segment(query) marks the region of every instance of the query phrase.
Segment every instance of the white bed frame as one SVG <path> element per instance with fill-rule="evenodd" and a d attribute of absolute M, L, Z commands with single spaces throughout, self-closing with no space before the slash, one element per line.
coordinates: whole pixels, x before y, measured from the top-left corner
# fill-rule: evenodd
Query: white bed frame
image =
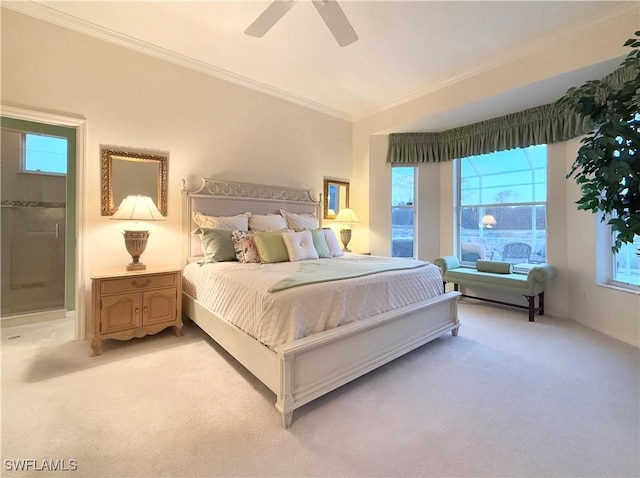
<path fill-rule="evenodd" d="M 291 425 L 294 410 L 317 398 L 450 331 L 456 337 L 460 324 L 457 315 L 457 302 L 460 292 L 448 292 L 436 297 L 310 336 L 270 349 L 234 326 L 216 316 L 185 292 L 183 296 L 183 313 L 187 316 L 277 395 L 275 408 L 281 413 L 283 426 L 287 429 Z M 201 255 L 199 240 L 192 232 L 197 226 L 192 222 L 192 212 L 197 211 L 210 215 L 232 215 L 249 211 L 256 214 L 277 213 L 280 208 L 293 212 L 314 212 L 320 217 L 320 203 L 313 200 L 310 190 L 278 187 L 226 181 L 203 177 L 201 187 L 192 193 L 183 188 L 183 216 L 184 258 L 192 258 Z"/>

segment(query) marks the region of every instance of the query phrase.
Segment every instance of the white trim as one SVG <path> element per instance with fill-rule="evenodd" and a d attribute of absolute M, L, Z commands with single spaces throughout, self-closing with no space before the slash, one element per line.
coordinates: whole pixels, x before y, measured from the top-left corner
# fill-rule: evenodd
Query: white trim
<path fill-rule="evenodd" d="M 353 115 L 348 113 L 269 85 L 234 73 L 204 62 L 105 28 L 80 19 L 38 3 L 20 1 L 22 2 L 3 2 L 2 6 L 18 12 L 27 15 L 121 46 L 195 71 L 275 97 L 344 120 L 353 121 Z"/>
<path fill-rule="evenodd" d="M 85 270 L 83 239 L 85 230 L 84 209 L 84 203 L 79 199 L 84 197 L 85 187 L 85 178 L 84 165 L 86 153 L 86 119 L 81 116 L 56 113 L 3 104 L 0 107 L 0 115 L 17 119 L 54 125 L 72 127 L 76 128 L 76 238 L 75 261 L 75 306 L 76 312 L 75 316 L 76 330 L 75 336 L 76 340 L 84 340 L 86 336 L 86 318 L 90 315 L 85 308 L 89 302 L 86 297 L 85 279 L 88 275 Z"/>
<path fill-rule="evenodd" d="M 174 52 L 82 20 L 39 3 L 31 1 L 2 2 L 2 6 L 21 13 L 151 56 L 257 91 L 264 93 L 337 118 L 354 122 L 399 106 L 439 90 L 443 89 L 514 61 L 536 53 L 560 43 L 638 14 L 638 7 L 633 1 L 604 15 L 580 23 L 525 47 L 520 47 L 500 56 L 493 61 L 437 84 L 428 86 L 386 102 L 377 107 L 352 114 L 317 102 L 217 67 L 199 60 Z"/>

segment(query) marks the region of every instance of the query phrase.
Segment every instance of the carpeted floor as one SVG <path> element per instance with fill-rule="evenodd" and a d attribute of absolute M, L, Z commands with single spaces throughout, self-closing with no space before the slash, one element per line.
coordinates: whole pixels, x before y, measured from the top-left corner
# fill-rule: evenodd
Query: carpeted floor
<path fill-rule="evenodd" d="M 103 355 L 91 358 L 88 342 L 72 342 L 73 323 L 67 320 L 2 329 L 2 392 L 1 396 L 2 476 L 76 476 L 80 477 L 189 476 L 424 476 L 640 477 L 640 350 L 568 321 L 545 317 L 529 324 L 526 312 L 468 301 L 460 304 L 460 318 L 463 324 L 458 337 L 447 335 L 295 411 L 291 429 L 282 430 L 273 394 L 191 323 L 185 325 L 185 336 L 177 339 L 170 330 L 152 337 L 125 342 L 106 341 Z M 10 469 L 24 459 L 33 459 L 40 468 L 43 460 L 64 460 L 77 466 L 77 471 L 39 472 L 15 472 Z"/>

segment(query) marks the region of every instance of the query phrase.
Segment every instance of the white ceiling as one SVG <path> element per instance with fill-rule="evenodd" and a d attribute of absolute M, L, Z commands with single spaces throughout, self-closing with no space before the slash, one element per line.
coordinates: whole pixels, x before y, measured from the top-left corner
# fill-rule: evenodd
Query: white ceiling
<path fill-rule="evenodd" d="M 590 29 L 626 12 L 632 2 L 598 1 L 445 1 L 338 1 L 359 36 L 359 40 L 344 48 L 339 47 L 310 1 L 301 0 L 262 38 L 247 37 L 243 32 L 271 1 L 60 1 L 2 2 L 10 8 L 182 64 L 200 71 L 281 97 L 348 120 L 356 120 L 437 89 L 456 80 L 465 78 L 559 40 Z M 552 102 L 577 80 L 569 76 L 535 89 L 535 95 L 546 95 Z M 531 91 L 510 92 L 511 97 L 491 100 L 494 106 L 503 103 L 514 108 L 519 97 L 541 105 Z M 618 62 L 599 66 L 598 74 L 611 72 Z M 578 73 L 578 80 L 593 78 L 591 70 Z M 492 117 L 486 106 L 473 114 Z M 430 128 L 426 124 L 415 124 L 414 128 Z"/>

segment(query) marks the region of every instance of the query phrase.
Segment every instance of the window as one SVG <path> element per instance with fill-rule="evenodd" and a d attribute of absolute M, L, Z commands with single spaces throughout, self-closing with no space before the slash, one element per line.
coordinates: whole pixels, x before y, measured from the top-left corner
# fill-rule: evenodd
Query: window
<path fill-rule="evenodd" d="M 39 134 L 25 133 L 23 141 L 23 172 L 50 174 L 61 174 L 63 175 L 67 173 L 67 138 L 51 136 Z"/>
<path fill-rule="evenodd" d="M 633 286 L 640 287 L 640 257 L 637 255 L 640 250 L 640 236 L 635 236 L 633 244 L 627 243 L 620 248 L 619 253 L 613 254 L 613 282 L 623 286 Z"/>
<path fill-rule="evenodd" d="M 613 253 L 613 259 L 612 282 L 616 285 L 625 287 L 632 286 L 631 288 L 635 289 L 640 287 L 640 258 L 638 254 L 640 250 L 640 237 L 636 235 L 632 243 L 625 243 L 617 253 Z M 637 155 L 637 147 L 634 147 L 634 142 L 630 141 L 624 142 L 624 137 L 618 136 L 616 139 L 621 146 L 621 149 L 631 158 Z M 640 121 L 640 114 L 636 113 L 631 123 Z M 622 152 L 618 150 L 614 154 L 619 157 Z M 624 178 L 620 184 L 626 185 L 626 181 Z M 612 245 L 616 235 L 612 235 Z M 629 191 L 627 187 L 623 194 Z M 626 145 L 626 151 L 623 150 Z M 637 127 L 636 131 L 640 132 Z"/>
<path fill-rule="evenodd" d="M 546 262 L 546 229 L 547 149 L 545 144 L 465 158 L 458 160 L 459 195 L 458 210 L 458 233 L 459 255 L 462 262 L 472 263 L 479 259 L 508 261 L 514 263 L 528 263 Z"/>
<path fill-rule="evenodd" d="M 392 233 L 392 257 L 415 257 L 415 193 L 416 171 L 416 167 L 392 167 L 391 197 Z"/>

